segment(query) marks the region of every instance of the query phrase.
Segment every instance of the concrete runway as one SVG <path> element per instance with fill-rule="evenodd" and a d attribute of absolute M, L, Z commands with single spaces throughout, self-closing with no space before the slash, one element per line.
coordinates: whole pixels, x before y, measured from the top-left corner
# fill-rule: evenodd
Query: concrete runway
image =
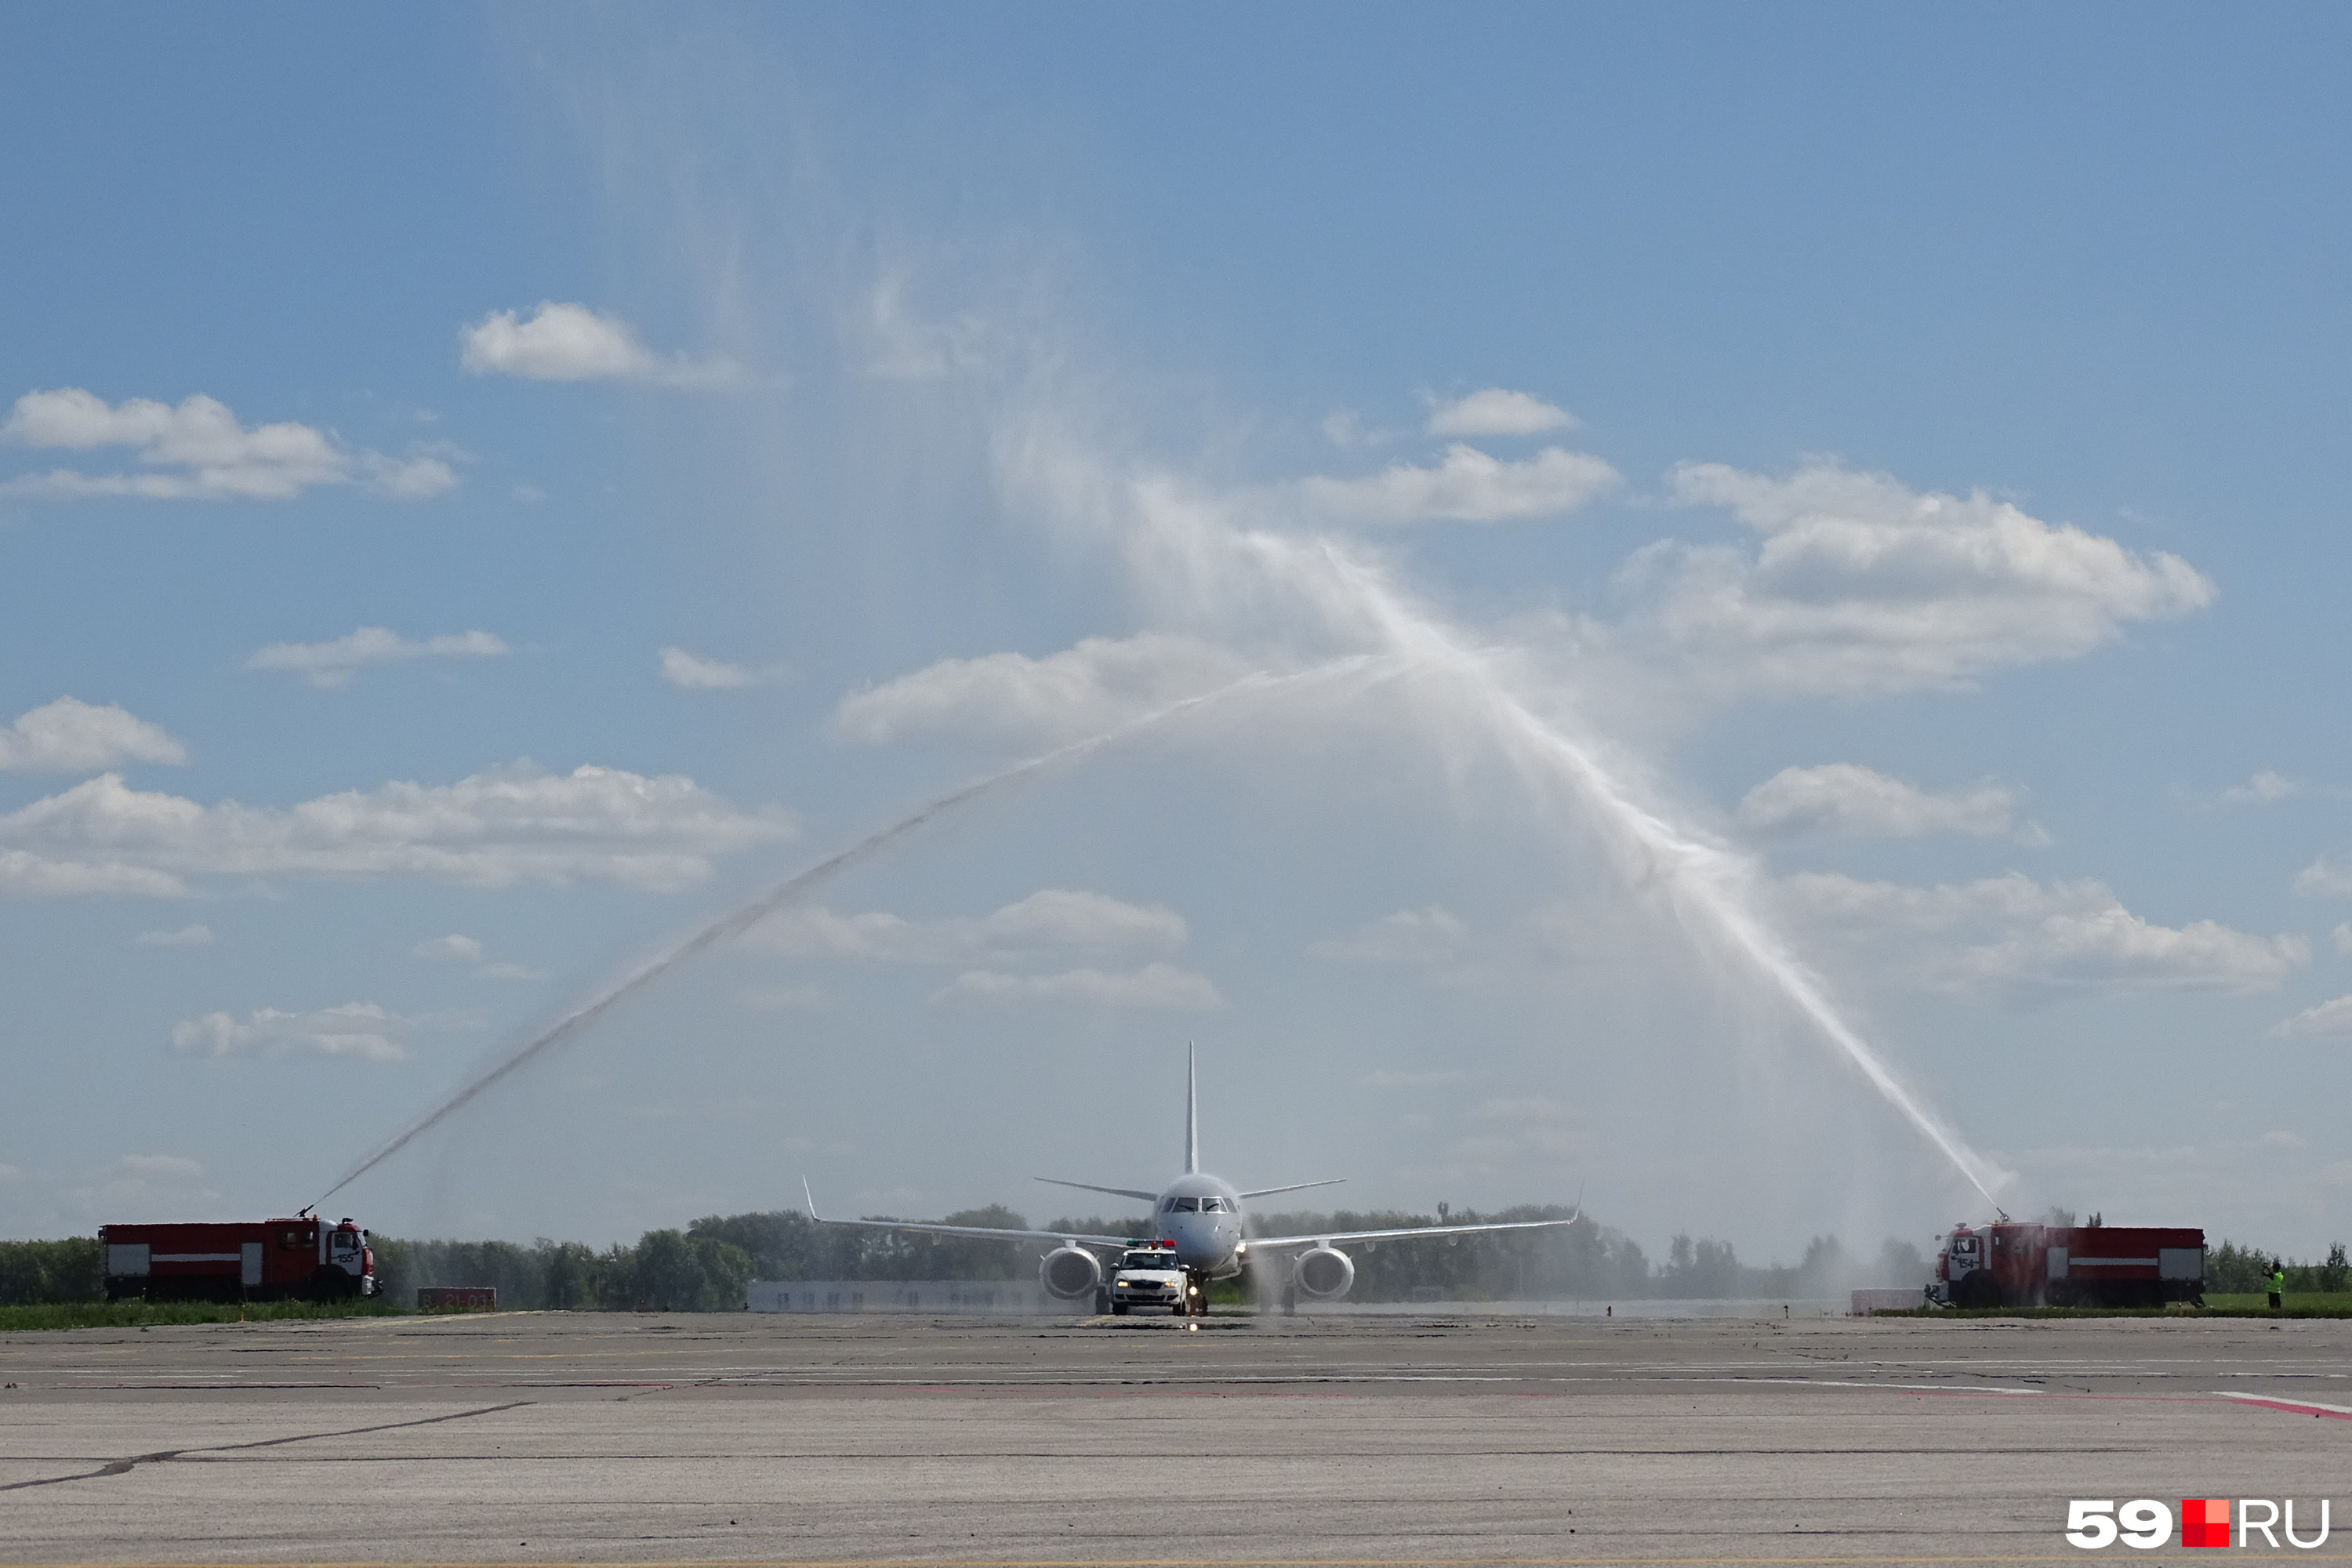
<path fill-rule="evenodd" d="M 2061 1538 L 2068 1499 L 2294 1498 L 2305 1536 L 2325 1497 L 2339 1531 L 2305 1560 L 2352 1555 L 2352 1321 L 1833 1320 L 1703 1321 L 1449 1317 L 1434 1307 L 1417 1316 L 1215 1317 L 1196 1332 L 1171 1320 L 523 1314 L 0 1335 L 0 1558 L 9 1562 L 635 1563 L 1753 1562 L 2054 1562 L 2183 1552 L 2079 1552 Z"/>

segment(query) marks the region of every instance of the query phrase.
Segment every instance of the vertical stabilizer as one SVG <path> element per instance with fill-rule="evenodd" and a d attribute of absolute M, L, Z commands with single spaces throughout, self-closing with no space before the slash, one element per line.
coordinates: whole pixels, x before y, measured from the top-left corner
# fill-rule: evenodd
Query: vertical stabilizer
<path fill-rule="evenodd" d="M 1195 1042 L 1188 1042 L 1187 1121 L 1184 1171 L 1186 1174 L 1197 1173 L 1199 1169 L 1197 1103 L 1197 1046 Z"/>

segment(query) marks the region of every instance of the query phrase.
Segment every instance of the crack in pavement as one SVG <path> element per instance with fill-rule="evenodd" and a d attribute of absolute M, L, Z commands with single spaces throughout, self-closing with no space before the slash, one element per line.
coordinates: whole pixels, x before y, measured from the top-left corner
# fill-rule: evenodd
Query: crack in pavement
<path fill-rule="evenodd" d="M 235 1444 L 198 1446 L 152 1452 L 113 1460 L 92 1471 L 0 1485 L 1 1492 L 123 1475 L 142 1464 L 171 1462 L 188 1455 L 241 1451 L 340 1436 L 359 1435 L 460 1420 L 530 1405 L 536 1401 L 515 1401 L 505 1404 L 412 1420 L 325 1432 L 299 1434 L 288 1436 Z"/>

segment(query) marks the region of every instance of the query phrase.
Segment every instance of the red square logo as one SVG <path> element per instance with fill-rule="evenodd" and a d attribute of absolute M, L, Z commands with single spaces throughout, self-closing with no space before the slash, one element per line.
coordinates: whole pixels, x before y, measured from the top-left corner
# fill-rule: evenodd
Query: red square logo
<path fill-rule="evenodd" d="M 2227 1499 L 2183 1500 L 2181 1506 L 2181 1545 L 2189 1548 L 2226 1548 L 2231 1544 L 2230 1504 Z"/>

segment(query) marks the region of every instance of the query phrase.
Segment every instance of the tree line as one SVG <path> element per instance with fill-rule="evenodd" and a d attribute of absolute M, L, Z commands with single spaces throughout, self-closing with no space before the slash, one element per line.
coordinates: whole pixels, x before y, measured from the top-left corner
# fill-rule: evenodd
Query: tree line
<path fill-rule="evenodd" d="M 647 1231 L 635 1243 L 602 1247 L 543 1237 L 532 1243 L 372 1238 L 381 1291 L 394 1302 L 409 1302 L 419 1286 L 494 1286 L 509 1310 L 740 1310 L 750 1279 L 1034 1279 L 1040 1246 L 815 1225 L 803 1213 L 785 1211 L 706 1216 L 682 1228 Z M 1675 1236 L 1659 1260 L 1617 1228 L 1589 1223 L 1559 1229 L 1351 1245 L 1357 1279 L 1349 1299 L 1371 1302 L 1412 1300 L 1416 1293 L 1459 1300 L 1575 1299 L 1761 1299 L 1834 1296 L 1854 1287 L 1913 1288 L 1926 1282 L 1929 1264 L 1917 1247 L 1892 1238 L 1868 1256 L 1852 1253 L 1833 1235 L 1813 1237 L 1797 1263 L 1746 1264 L 1728 1240 Z M 99 1244 L 93 1237 L 0 1243 L 0 1306 L 98 1301 L 103 1289 Z M 1274 1236 L 1568 1217 L 1559 1205 L 1521 1205 L 1487 1214 L 1465 1211 L 1435 1216 L 1392 1211 L 1297 1212 L 1262 1216 L 1257 1228 Z M 2263 1290 L 2275 1256 L 2225 1240 L 2207 1256 L 2207 1290 L 2235 1294 Z M 2285 1264 L 2289 1291 L 2339 1291 L 2352 1287 L 2352 1269 L 2339 1243 L 2323 1262 Z M 1154 1229 L 1148 1216 L 1059 1216 L 1036 1228 L 1057 1233 L 1149 1237 Z M 1026 1229 L 1027 1220 L 1002 1205 L 949 1214 L 941 1224 Z"/>

